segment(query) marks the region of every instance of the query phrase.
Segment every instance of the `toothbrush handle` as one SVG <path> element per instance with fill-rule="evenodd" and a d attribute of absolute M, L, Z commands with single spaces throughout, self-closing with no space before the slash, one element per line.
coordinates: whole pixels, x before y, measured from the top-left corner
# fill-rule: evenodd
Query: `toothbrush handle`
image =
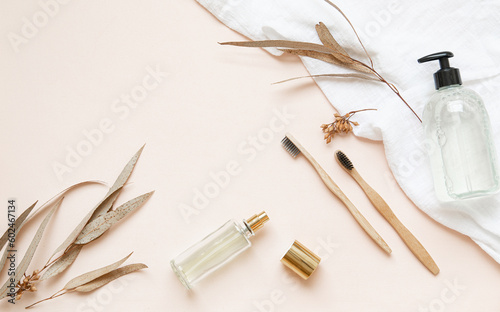
<path fill-rule="evenodd" d="M 300 150 L 306 158 L 312 165 L 319 175 L 324 183 L 332 193 L 340 199 L 350 212 L 358 223 L 363 229 L 383 250 L 389 254 L 393 251 L 391 249 L 387 244 L 371 225 L 365 218 L 331 178 L 326 172 L 312 156 L 302 147 Z"/>
<path fill-rule="evenodd" d="M 437 265 L 430 255 L 420 242 L 417 239 L 403 224 L 396 216 L 392 210 L 382 197 L 362 178 L 355 168 L 352 168 L 351 174 L 355 180 L 361 187 L 377 210 L 388 222 L 396 231 L 401 238 L 418 260 L 431 272 L 436 276 L 440 271 Z"/>

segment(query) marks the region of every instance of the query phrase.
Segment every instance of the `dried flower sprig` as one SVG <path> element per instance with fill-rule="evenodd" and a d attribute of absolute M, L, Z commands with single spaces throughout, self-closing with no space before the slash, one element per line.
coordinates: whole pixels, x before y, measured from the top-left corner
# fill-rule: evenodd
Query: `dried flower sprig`
<path fill-rule="evenodd" d="M 356 72 L 344 74 L 329 74 L 306 76 L 309 77 L 325 77 L 348 78 L 354 78 L 379 81 L 387 85 L 402 101 L 407 106 L 421 123 L 421 119 L 403 97 L 395 85 L 389 82 L 378 73 L 373 64 L 373 61 L 362 42 L 353 25 L 340 8 L 329 0 L 324 0 L 337 10 L 349 24 L 369 61 L 367 64 L 352 57 L 347 52 L 335 39 L 326 26 L 320 21 L 316 26 L 316 30 L 322 44 L 282 40 L 269 40 L 255 41 L 233 42 L 223 42 L 222 45 L 228 45 L 248 47 L 272 47 L 277 48 L 285 53 L 312 58 L 349 69 Z M 281 82 L 292 80 L 297 78 L 292 78 Z"/>
<path fill-rule="evenodd" d="M 17 301 L 19 301 L 25 291 L 33 292 L 37 291 L 35 284 L 39 279 L 40 278 L 39 274 L 39 270 L 35 270 L 31 275 L 28 275 L 24 274 L 24 279 L 18 283 L 17 288 L 18 288 L 15 299 Z"/>
<path fill-rule="evenodd" d="M 351 121 L 350 118 L 359 112 L 371 110 L 377 110 L 375 109 L 362 109 L 358 110 L 349 112 L 343 116 L 337 113 L 334 114 L 335 119 L 332 123 L 326 124 L 321 124 L 321 128 L 324 134 L 325 132 L 324 138 L 327 144 L 331 142 L 335 134 L 345 133 L 349 133 L 353 130 L 353 126 L 357 126 L 359 125 L 356 121 Z"/>
<path fill-rule="evenodd" d="M 61 205 L 64 194 L 80 186 L 91 183 L 103 183 L 99 181 L 87 181 L 76 184 L 59 193 L 33 212 L 36 202 L 22 213 L 16 221 L 14 225 L 16 233 L 19 234 L 21 228 L 33 218 L 37 213 L 50 207 L 49 213 L 45 216 L 29 246 L 16 270 L 14 280 L 15 292 L 9 291 L 13 282 L 10 277 L 0 288 L 0 300 L 9 297 L 13 297 L 9 300 L 21 300 L 24 293 L 37 291 L 37 284 L 45 280 L 53 277 L 63 272 L 75 261 L 83 246 L 97 239 L 107 231 L 116 223 L 129 214 L 144 205 L 147 200 L 153 195 L 154 191 L 139 196 L 127 202 L 116 208 L 113 205 L 132 172 L 144 147 L 142 147 L 132 158 L 123 169 L 119 176 L 106 195 L 83 219 L 60 246 L 54 252 L 41 269 L 34 270 L 30 276 L 25 274 L 33 258 L 44 232 L 52 216 Z M 43 301 L 54 298 L 71 291 L 87 292 L 100 287 L 112 280 L 121 276 L 146 267 L 144 264 L 132 264 L 115 270 L 90 282 L 76 289 L 67 286 L 63 293 L 57 293 Z M 0 238 L 0 250 L 7 244 L 8 230 Z M 9 248 L 5 248 L 4 252 L 0 261 L 0 270 L 5 266 L 6 258 Z"/>

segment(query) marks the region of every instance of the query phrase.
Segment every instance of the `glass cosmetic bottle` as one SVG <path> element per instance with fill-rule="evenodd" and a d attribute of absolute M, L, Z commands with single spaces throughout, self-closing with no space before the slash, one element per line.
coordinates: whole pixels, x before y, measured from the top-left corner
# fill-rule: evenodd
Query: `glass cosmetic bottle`
<path fill-rule="evenodd" d="M 482 100 L 476 92 L 463 87 L 459 70 L 449 66 L 449 58 L 454 56 L 452 52 L 440 52 L 423 57 L 417 61 L 421 63 L 435 60 L 439 60 L 441 69 L 434 74 L 435 86 L 438 91 L 432 96 L 423 113 L 423 127 L 430 146 L 429 153 L 436 194 L 440 201 L 452 201 L 483 196 L 495 193 L 500 189 L 496 152 L 493 143 L 489 117 Z"/>
<path fill-rule="evenodd" d="M 197 282 L 224 265 L 231 260 L 237 255 L 251 246 L 249 238 L 253 236 L 269 219 L 265 212 L 260 213 L 240 222 L 231 219 L 214 232 L 210 234 L 200 241 L 189 248 L 178 256 L 171 260 L 171 267 L 184 286 L 189 289 Z"/>

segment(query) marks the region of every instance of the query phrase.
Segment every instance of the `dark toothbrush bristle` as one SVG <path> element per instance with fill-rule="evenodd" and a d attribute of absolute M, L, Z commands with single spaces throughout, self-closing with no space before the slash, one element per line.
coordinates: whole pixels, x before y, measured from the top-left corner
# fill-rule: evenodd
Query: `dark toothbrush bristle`
<path fill-rule="evenodd" d="M 339 161 L 346 169 L 351 170 L 355 167 L 353 165 L 352 163 L 349 159 L 343 152 L 339 151 L 337 151 L 337 158 Z"/>
<path fill-rule="evenodd" d="M 296 147 L 294 143 L 288 139 L 289 138 L 285 136 L 281 142 L 283 147 L 287 150 L 292 157 L 296 157 L 300 152 L 300 150 Z"/>

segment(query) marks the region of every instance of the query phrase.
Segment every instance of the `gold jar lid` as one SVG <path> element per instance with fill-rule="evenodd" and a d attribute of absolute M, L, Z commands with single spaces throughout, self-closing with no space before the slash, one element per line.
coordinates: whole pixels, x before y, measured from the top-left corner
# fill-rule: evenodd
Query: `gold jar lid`
<path fill-rule="evenodd" d="M 315 271 L 321 260 L 321 258 L 315 254 L 301 243 L 296 240 L 294 242 L 286 253 L 281 260 L 283 264 L 292 270 L 304 279 L 308 279 L 314 271 Z"/>

